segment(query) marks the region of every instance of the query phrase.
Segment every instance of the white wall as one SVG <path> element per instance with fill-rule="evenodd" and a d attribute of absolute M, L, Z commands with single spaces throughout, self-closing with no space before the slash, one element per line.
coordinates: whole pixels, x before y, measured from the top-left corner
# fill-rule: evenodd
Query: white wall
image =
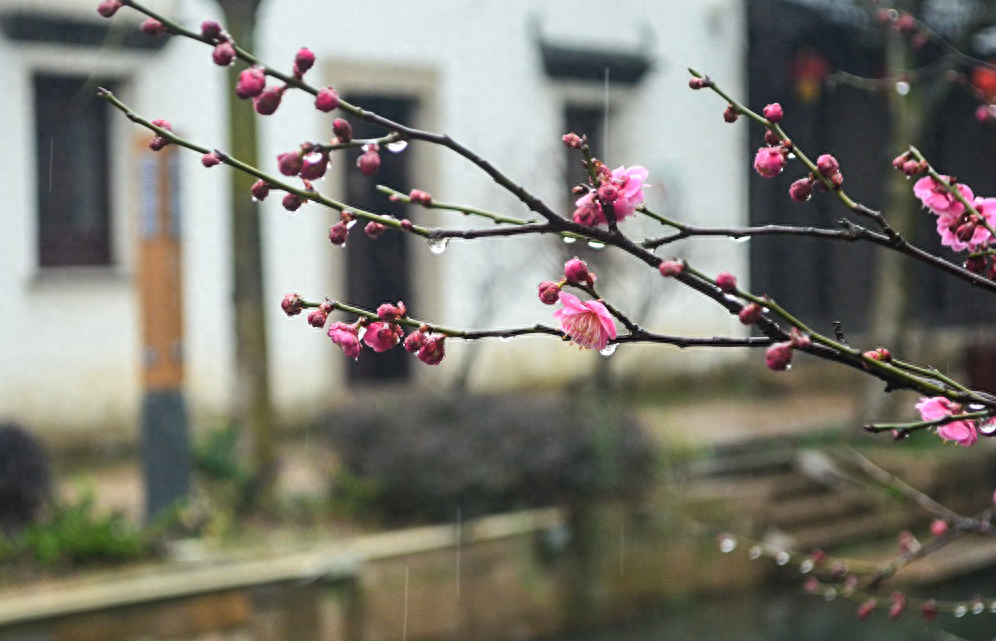
<path fill-rule="evenodd" d="M 643 164 L 650 170 L 648 204 L 696 223 L 735 224 L 746 221 L 747 124 L 725 125 L 717 97 L 687 89 L 687 65 L 707 71 L 738 96 L 745 93 L 743 11 L 735 0 L 689 3 L 635 2 L 611 14 L 611 29 L 601 29 L 606 5 L 592 0 L 539 3 L 522 0 L 314 3 L 305 11 L 300 0 L 266 0 L 262 10 L 259 56 L 287 69 L 298 46 L 308 46 L 319 56 L 312 80 L 349 90 L 377 84 L 419 96 L 423 106 L 416 125 L 448 132 L 559 209 L 561 205 L 562 115 L 566 100 L 603 104 L 603 86 L 548 80 L 543 71 L 533 28 L 560 42 L 635 48 L 645 30 L 651 34 L 655 66 L 639 86 L 610 89 L 609 166 Z M 113 71 L 124 78 L 123 95 L 143 116 L 168 118 L 177 132 L 208 146 L 224 146 L 222 72 L 211 63 L 208 47 L 178 39 L 157 54 L 70 51 L 0 41 L 0 83 L 17 99 L 0 101 L 0 121 L 8 123 L 0 158 L 6 206 L 0 222 L 0 291 L 5 292 L 0 332 L 11 339 L 0 361 L 0 414 L 31 423 L 85 428 L 135 424 L 139 394 L 138 334 L 132 249 L 134 194 L 127 184 L 133 137 L 145 135 L 121 117 L 115 122 L 115 267 L 101 270 L 38 270 L 35 254 L 34 156 L 30 80 L 33 69 L 50 66 Z M 275 397 L 282 410 L 308 412 L 340 397 L 347 361 L 321 333 L 282 315 L 277 304 L 285 292 L 298 291 L 310 298 L 343 293 L 345 252 L 329 245 L 325 235 L 334 215 L 313 205 L 288 215 L 273 197 L 264 204 L 267 306 Z M 193 153 L 183 160 L 185 347 L 188 399 L 198 422 L 223 414 L 230 398 L 233 355 L 226 167 L 204 170 Z M 553 324 L 552 309 L 537 302 L 534 289 L 540 280 L 555 279 L 571 250 L 552 238 L 523 243 L 497 240 L 451 245 L 442 256 L 416 251 L 414 270 L 424 305 L 410 313 L 462 328 L 482 321 L 477 312 L 483 293 L 495 296 L 497 311 L 484 325 Z M 626 256 L 599 268 L 601 292 L 626 307 L 652 297 L 647 327 L 670 333 L 740 333 L 742 327 L 712 303 L 677 287 Z M 532 338 L 510 343 L 488 342 L 471 380 L 475 386 L 530 384 L 583 375 L 598 358 L 547 339 Z M 475 167 L 455 155 L 411 145 L 418 185 L 439 197 L 525 217 L 524 208 Z M 305 95 L 289 91 L 276 115 L 261 120 L 263 168 L 275 171 L 275 155 L 302 141 L 326 136 L 331 116 L 317 113 Z M 685 367 L 717 356 L 665 348 L 627 349 L 612 358 L 652 374 L 663 368 Z M 686 255 L 709 274 L 727 268 L 747 278 L 746 245 L 717 240 Z M 447 360 L 439 368 L 415 367 L 420 385 L 444 384 L 468 346 L 450 340 Z M 191 25 L 220 14 L 211 2 L 177 0 L 159 5 Z M 645 221 L 627 221 L 622 228 L 653 235 L 664 231 Z M 334 171 L 322 187 L 335 194 L 345 169 L 333 159 Z M 59 7 L 96 4 L 90 0 L 49 0 Z M 434 220 L 460 225 L 473 223 L 455 215 Z"/>

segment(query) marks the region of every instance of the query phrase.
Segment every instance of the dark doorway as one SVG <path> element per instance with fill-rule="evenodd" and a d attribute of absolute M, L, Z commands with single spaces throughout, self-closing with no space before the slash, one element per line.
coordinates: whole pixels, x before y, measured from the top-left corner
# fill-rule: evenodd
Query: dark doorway
<path fill-rule="evenodd" d="M 410 261 L 410 240 L 408 234 L 389 231 L 375 240 L 362 233 L 362 221 L 351 231 L 347 244 L 347 298 L 349 302 L 368 309 L 374 309 L 382 303 L 403 300 L 410 309 L 414 308 L 412 285 L 413 279 Z M 357 170 L 355 164 L 363 150 L 349 150 L 346 171 L 346 202 L 356 207 L 401 218 L 408 217 L 404 206 L 392 203 L 375 189 L 377 184 L 383 184 L 407 192 L 411 187 L 410 152 L 393 153 L 381 147 L 381 167 L 374 176 L 366 176 Z M 368 351 L 348 368 L 350 382 L 403 381 L 409 376 L 412 357 L 402 349 L 397 348 L 378 354 Z M 414 99 L 376 94 L 347 96 L 352 103 L 400 123 L 410 123 L 416 106 Z M 387 133 L 384 129 L 351 117 L 354 138 L 378 137 Z"/>

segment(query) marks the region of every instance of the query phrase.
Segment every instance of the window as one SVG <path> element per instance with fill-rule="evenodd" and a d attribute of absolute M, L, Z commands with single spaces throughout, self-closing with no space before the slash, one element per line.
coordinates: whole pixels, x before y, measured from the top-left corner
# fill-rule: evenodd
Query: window
<path fill-rule="evenodd" d="M 106 103 L 95 95 L 97 83 L 88 77 L 37 74 L 33 79 L 35 99 L 38 214 L 38 260 L 41 267 L 62 266 L 107 265 L 112 261 L 110 237 L 109 155 L 108 116 Z"/>

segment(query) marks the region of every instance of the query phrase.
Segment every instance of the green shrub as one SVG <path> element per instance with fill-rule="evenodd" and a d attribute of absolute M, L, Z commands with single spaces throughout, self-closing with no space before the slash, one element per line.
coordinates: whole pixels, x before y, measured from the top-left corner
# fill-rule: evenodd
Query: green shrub
<path fill-rule="evenodd" d="M 323 427 L 340 455 L 344 474 L 334 481 L 333 500 L 356 507 L 366 505 L 389 523 L 452 520 L 458 509 L 464 517 L 513 509 L 562 503 L 604 496 L 633 497 L 654 483 L 657 455 L 655 446 L 630 416 L 580 404 L 519 396 L 462 396 L 449 398 L 429 397 L 398 399 L 385 403 L 370 403 L 336 412 L 323 419 Z"/>

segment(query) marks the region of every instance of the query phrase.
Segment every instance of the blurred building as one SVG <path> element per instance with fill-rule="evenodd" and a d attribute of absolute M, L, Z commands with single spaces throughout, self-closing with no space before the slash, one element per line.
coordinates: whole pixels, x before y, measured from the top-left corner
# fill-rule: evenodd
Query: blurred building
<path fill-rule="evenodd" d="M 179 134 L 210 147 L 226 148 L 225 74 L 210 61 L 210 48 L 182 38 L 149 38 L 138 32 L 139 15 L 125 7 L 110 21 L 96 16 L 96 0 L 2 0 L 0 9 L 0 80 L 8 98 L 0 102 L 4 212 L 0 219 L 0 290 L 3 294 L 0 414 L 46 429 L 131 429 L 137 420 L 144 371 L 154 367 L 181 378 L 195 422 L 227 415 L 233 387 L 232 259 L 229 238 L 228 168 L 203 169 L 196 154 L 178 150 L 155 157 L 146 147 L 150 135 L 94 97 L 97 85 L 107 86 L 144 117 L 168 119 Z M 593 1 L 538 3 L 522 0 L 324 3 L 266 0 L 261 8 L 257 53 L 266 62 L 289 69 L 295 50 L 307 45 L 319 59 L 307 78 L 316 85 L 334 85 L 346 99 L 422 128 L 449 133 L 567 215 L 577 161 L 559 140 L 567 130 L 586 133 L 610 166 L 643 164 L 650 170 L 649 206 L 698 224 L 733 225 L 747 223 L 748 127 L 724 125 L 717 97 L 687 90 L 688 65 L 709 73 L 735 95 L 745 96 L 745 11 L 733 0 L 662 5 L 649 0 L 616 7 Z M 326 231 L 337 216 L 313 204 L 288 214 L 273 196 L 262 204 L 270 358 L 275 402 L 285 418 L 306 417 L 363 384 L 385 382 L 441 387 L 462 371 L 472 387 L 532 386 L 573 379 L 593 370 L 598 357 L 543 338 L 469 344 L 449 340 L 444 365 L 430 369 L 404 353 L 347 360 L 321 332 L 282 314 L 278 303 L 288 291 L 313 299 L 327 295 L 365 305 L 404 298 L 413 316 L 467 328 L 552 323 L 551 310 L 535 298 L 536 283 L 558 277 L 563 261 L 577 252 L 592 262 L 603 294 L 630 310 L 648 327 L 668 332 L 705 335 L 743 332 L 739 324 L 708 301 L 677 289 L 640 264 L 551 238 L 457 242 L 437 256 L 426 244 L 394 233 L 370 243 L 356 228 L 344 249 L 330 246 Z M 399 154 L 385 152 L 382 172 L 368 181 L 355 170 L 355 155 L 335 156 L 320 190 L 359 205 L 389 211 L 387 200 L 370 190 L 373 184 L 426 189 L 438 199 L 527 217 L 526 209 L 460 156 L 415 143 Z M 332 114 L 317 113 L 307 96 L 289 90 L 276 114 L 260 119 L 262 168 L 276 172 L 275 156 L 303 141 L 329 139 Z M 655 373 L 721 359 L 728 355 L 654 347 L 619 350 L 612 364 Z M 722 239 L 705 251 L 670 246 L 665 253 L 687 257 L 708 273 L 728 269 L 747 278 L 747 246 Z M 149 0 L 150 6 L 191 26 L 221 15 L 214 3 L 189 0 Z M 482 225 L 465 217 L 411 209 L 402 215 L 434 225 Z M 633 236 L 660 235 L 665 230 L 645 220 L 624 223 Z M 176 276 L 173 286 L 149 291 L 163 266 Z M 167 337 L 150 345 L 142 323 Z"/>

